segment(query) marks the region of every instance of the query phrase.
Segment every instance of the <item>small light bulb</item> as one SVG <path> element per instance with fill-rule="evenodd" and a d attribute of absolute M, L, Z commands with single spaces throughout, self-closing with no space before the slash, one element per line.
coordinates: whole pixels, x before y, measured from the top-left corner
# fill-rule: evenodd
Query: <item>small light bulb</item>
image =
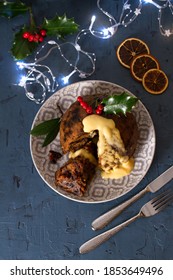
<path fill-rule="evenodd" d="M 94 23 L 96 19 L 96 16 L 94 14 L 91 19 L 91 23 Z"/>
<path fill-rule="evenodd" d="M 23 75 L 21 77 L 18 85 L 22 87 L 24 86 L 27 80 L 27 76 Z"/>
<path fill-rule="evenodd" d="M 23 62 L 16 62 L 16 65 L 20 68 L 18 69 L 22 69 L 20 70 L 24 69 Z"/>
<path fill-rule="evenodd" d="M 96 19 L 96 16 L 94 14 L 91 19 L 91 21 L 90 25 L 88 29 L 91 30 Z"/>
<path fill-rule="evenodd" d="M 69 80 L 69 76 L 66 76 L 62 78 L 63 84 L 65 84 L 63 85 L 68 84 Z"/>
<path fill-rule="evenodd" d="M 62 78 L 62 80 L 64 84 L 68 84 L 69 80 L 69 79 L 76 71 L 77 70 L 73 70 L 70 74 Z"/>
<path fill-rule="evenodd" d="M 145 3 L 152 3 L 154 1 L 150 0 L 144 0 Z"/>
<path fill-rule="evenodd" d="M 144 0 L 144 1 L 146 4 L 149 3 L 154 5 L 155 7 L 160 8 L 161 8 L 161 6 L 153 1 L 154 0 Z"/>
<path fill-rule="evenodd" d="M 106 38 L 109 34 L 109 33 L 108 29 L 104 28 L 102 31 L 103 34 Z"/>

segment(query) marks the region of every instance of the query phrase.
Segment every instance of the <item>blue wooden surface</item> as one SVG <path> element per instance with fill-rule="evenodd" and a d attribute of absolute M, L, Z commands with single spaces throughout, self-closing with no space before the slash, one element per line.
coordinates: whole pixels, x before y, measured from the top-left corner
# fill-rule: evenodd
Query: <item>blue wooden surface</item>
<path fill-rule="evenodd" d="M 94 39 L 92 45 L 97 57 L 96 70 L 90 79 L 104 80 L 119 84 L 131 91 L 144 103 L 152 118 L 155 126 L 157 143 L 155 156 L 152 164 L 146 176 L 134 190 L 115 201 L 95 205 L 79 203 L 69 200 L 57 194 L 44 183 L 36 171 L 31 158 L 29 146 L 29 134 L 32 122 L 40 106 L 28 100 L 25 96 L 23 89 L 15 85 L 19 78 L 19 73 L 16 68 L 16 64 L 9 51 L 12 43 L 14 33 L 22 23 L 26 21 L 25 15 L 11 20 L 0 17 L 0 148 L 0 158 L 1 162 L 0 175 L 0 259 L 120 259 L 145 259 L 173 259 L 173 205 L 158 215 L 147 219 L 141 219 L 130 225 L 97 249 L 85 255 L 79 255 L 78 248 L 83 242 L 95 235 L 90 226 L 93 219 L 134 194 L 140 190 L 148 183 L 173 164 L 173 124 L 173 53 L 172 49 L 173 37 L 162 37 L 159 32 L 156 9 L 151 5 L 146 5 L 141 14 L 133 23 L 126 28 L 119 28 L 118 32 L 109 40 Z M 164 94 L 157 96 L 147 93 L 139 83 L 132 79 L 128 70 L 122 67 L 117 60 L 115 53 L 116 48 L 126 37 L 136 37 L 146 41 L 153 55 L 159 60 L 161 67 L 166 73 L 169 79 L 169 87 Z M 77 0 L 52 0 L 47 1 L 39 0 L 25 2 L 32 3 L 38 25 L 42 20 L 44 16 L 52 18 L 56 12 L 60 15 L 66 13 L 68 17 L 74 17 L 76 22 L 80 24 L 80 28 L 88 27 L 91 17 L 96 10 L 96 1 L 90 0 L 83 1 Z M 137 212 L 144 202 L 152 196 L 148 193 L 146 196 L 129 208 L 108 227 L 123 221 Z M 106 1 L 105 8 L 112 7 L 111 13 L 119 1 L 110 1 Z M 81 81 L 78 77 L 72 77 L 71 82 Z M 168 185 L 172 185 L 172 181 Z"/>

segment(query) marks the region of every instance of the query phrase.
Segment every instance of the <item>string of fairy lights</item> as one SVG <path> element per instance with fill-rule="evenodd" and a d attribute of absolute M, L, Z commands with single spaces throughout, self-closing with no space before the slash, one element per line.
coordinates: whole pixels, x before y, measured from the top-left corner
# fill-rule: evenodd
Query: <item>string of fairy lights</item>
<path fill-rule="evenodd" d="M 18 85 L 24 88 L 27 97 L 31 100 L 38 104 L 42 104 L 45 100 L 48 92 L 54 93 L 61 83 L 65 85 L 68 84 L 70 77 L 77 73 L 80 78 L 86 78 L 92 75 L 95 71 L 96 57 L 95 53 L 83 50 L 80 43 L 81 38 L 86 37 L 90 34 L 97 38 L 104 39 L 112 38 L 120 26 L 126 27 L 130 24 L 142 13 L 142 9 L 144 5 L 149 4 L 153 5 L 158 11 L 158 24 L 161 35 L 169 37 L 173 34 L 173 29 L 165 28 L 162 23 L 163 13 L 168 8 L 173 17 L 173 4 L 171 0 L 162 0 L 158 1 L 146 0 L 141 0 L 135 1 L 129 0 L 123 1 L 122 10 L 118 21 L 109 13 L 103 9 L 100 3 L 102 0 L 97 0 L 97 6 L 100 12 L 107 18 L 108 26 L 103 28 L 95 27 L 97 22 L 97 17 L 93 14 L 89 27 L 80 31 L 73 42 L 67 42 L 60 44 L 53 40 L 51 40 L 42 45 L 36 54 L 34 61 L 30 63 L 19 61 L 18 60 L 17 65 L 22 71 L 22 69 L 28 74 L 22 75 Z M 58 57 L 60 56 L 64 63 L 68 65 L 69 71 L 68 75 L 62 76 L 62 73 L 55 73 L 49 66 L 43 63 L 55 49 L 58 52 L 57 61 L 53 62 L 58 64 Z M 83 55 L 87 59 L 90 65 L 90 69 L 87 71 L 81 70 L 80 56 Z M 75 52 L 75 59 L 69 59 L 63 49 L 65 45 L 72 47 Z M 36 96 L 34 88 L 37 84 L 41 92 L 40 97 Z M 45 52 L 45 55 L 41 54 Z"/>

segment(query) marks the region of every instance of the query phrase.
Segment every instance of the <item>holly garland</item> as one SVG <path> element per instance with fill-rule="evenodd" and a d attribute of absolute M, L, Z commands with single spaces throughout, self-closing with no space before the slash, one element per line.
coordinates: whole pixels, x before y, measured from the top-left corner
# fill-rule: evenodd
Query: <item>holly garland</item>
<path fill-rule="evenodd" d="M 73 18 L 69 19 L 65 15 L 61 16 L 56 15 L 53 19 L 49 19 L 45 18 L 44 19 L 43 23 L 39 26 L 36 25 L 32 11 L 32 8 L 28 6 L 20 1 L 12 2 L 7 2 L 5 1 L 0 3 L 0 15 L 6 17 L 10 19 L 22 14 L 29 13 L 30 17 L 30 21 L 29 25 L 26 25 L 21 28 L 20 31 L 15 34 L 13 44 L 11 50 L 13 57 L 17 60 L 21 60 L 32 54 L 33 51 L 38 47 L 39 43 L 43 42 L 46 36 L 56 36 L 59 38 L 63 38 L 67 35 L 72 34 L 78 31 L 78 25 L 75 23 Z"/>

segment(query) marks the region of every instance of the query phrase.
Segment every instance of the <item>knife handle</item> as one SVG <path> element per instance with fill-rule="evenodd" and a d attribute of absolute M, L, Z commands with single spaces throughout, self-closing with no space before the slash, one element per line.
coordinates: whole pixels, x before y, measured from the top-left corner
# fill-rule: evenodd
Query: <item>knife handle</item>
<path fill-rule="evenodd" d="M 140 198 L 149 191 L 147 187 L 146 187 L 134 196 L 118 206 L 114 208 L 102 215 L 95 219 L 92 223 L 92 229 L 95 230 L 102 229 L 104 227 L 120 214 L 121 212 L 133 203 Z"/>
<path fill-rule="evenodd" d="M 82 254 L 90 252 L 92 250 L 93 250 L 99 246 L 110 238 L 125 227 L 140 217 L 142 216 L 141 212 L 139 212 L 139 213 L 131 218 L 120 224 L 98 235 L 89 240 L 82 245 L 80 246 L 79 251 Z"/>

